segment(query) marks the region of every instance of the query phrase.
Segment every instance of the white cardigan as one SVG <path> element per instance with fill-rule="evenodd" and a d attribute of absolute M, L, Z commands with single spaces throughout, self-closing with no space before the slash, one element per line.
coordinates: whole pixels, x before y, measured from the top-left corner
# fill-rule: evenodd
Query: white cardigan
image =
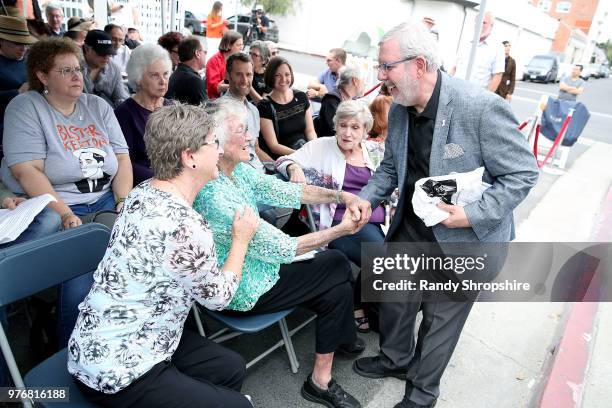
<path fill-rule="evenodd" d="M 276 170 L 289 179 L 287 169 L 290 164 L 298 164 L 302 169 L 309 184 L 335 190 L 341 190 L 344 182 L 346 163 L 344 155 L 338 147 L 336 137 L 321 137 L 308 142 L 300 149 L 289 155 L 278 158 L 276 162 Z M 382 160 L 384 153 L 384 145 L 380 143 L 366 140 L 361 143 L 364 163 L 373 173 Z M 334 203 L 326 204 L 312 205 L 312 209 L 319 231 L 331 227 L 337 205 Z"/>

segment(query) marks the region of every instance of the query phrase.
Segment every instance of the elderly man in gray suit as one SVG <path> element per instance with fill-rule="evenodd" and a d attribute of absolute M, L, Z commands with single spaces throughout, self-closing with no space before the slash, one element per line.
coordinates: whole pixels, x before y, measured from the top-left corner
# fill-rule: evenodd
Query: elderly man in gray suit
<path fill-rule="evenodd" d="M 360 194 L 361 201 L 356 200 L 348 207 L 366 214 L 399 187 L 400 197 L 397 211 L 386 237 L 387 242 L 508 242 L 514 238 L 513 210 L 526 196 L 538 179 L 538 170 L 526 140 L 517 129 L 518 123 L 506 101 L 467 82 L 447 76 L 439 70 L 440 62 L 434 41 L 421 23 L 403 23 L 389 31 L 380 41 L 378 79 L 384 81 L 394 99 L 389 115 L 389 128 L 384 159 L 368 184 Z M 405 397 L 394 407 L 433 407 L 439 395 L 440 379 L 453 352 L 473 302 L 423 302 L 411 300 L 407 303 L 380 303 L 380 352 L 378 356 L 359 358 L 352 367 L 360 375 L 371 378 L 395 377 L 406 380 Z M 485 168 L 483 180 L 491 185 L 479 200 L 463 207 L 444 204 L 438 206 L 450 215 L 439 224 L 429 228 L 415 215 L 411 201 L 417 180 L 424 177 L 471 171 L 481 166 Z M 422 308 L 423 317 L 416 341 L 413 336 L 417 313 Z"/>

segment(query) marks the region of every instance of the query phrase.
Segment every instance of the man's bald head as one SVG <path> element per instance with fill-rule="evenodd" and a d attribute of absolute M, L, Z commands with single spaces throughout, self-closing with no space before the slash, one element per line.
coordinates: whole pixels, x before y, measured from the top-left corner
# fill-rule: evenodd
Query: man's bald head
<path fill-rule="evenodd" d="M 480 39 L 481 43 L 483 41 L 490 36 L 493 26 L 495 18 L 492 12 L 486 12 L 483 18 L 483 21 L 480 34 Z"/>

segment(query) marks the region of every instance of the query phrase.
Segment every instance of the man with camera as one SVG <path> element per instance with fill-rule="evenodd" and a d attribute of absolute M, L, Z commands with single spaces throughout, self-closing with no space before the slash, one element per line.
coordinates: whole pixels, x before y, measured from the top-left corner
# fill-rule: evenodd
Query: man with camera
<path fill-rule="evenodd" d="M 269 19 L 265 15 L 263 6 L 259 4 L 255 6 L 252 19 L 252 23 L 254 27 L 256 34 L 256 39 L 261 40 L 265 40 L 266 34 L 268 30 L 270 23 Z"/>

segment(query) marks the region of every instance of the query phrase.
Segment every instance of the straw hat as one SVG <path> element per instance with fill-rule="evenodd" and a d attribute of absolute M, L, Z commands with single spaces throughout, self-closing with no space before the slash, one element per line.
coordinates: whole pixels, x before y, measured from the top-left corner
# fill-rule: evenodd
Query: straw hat
<path fill-rule="evenodd" d="M 70 18 L 67 23 L 67 31 L 71 31 L 82 32 L 91 30 L 93 24 L 93 20 L 87 19 L 83 19 L 75 16 Z"/>
<path fill-rule="evenodd" d="M 31 35 L 27 27 L 25 19 L 7 16 L 0 16 L 0 39 L 2 39 L 21 44 L 32 44 L 38 41 L 37 39 Z"/>

